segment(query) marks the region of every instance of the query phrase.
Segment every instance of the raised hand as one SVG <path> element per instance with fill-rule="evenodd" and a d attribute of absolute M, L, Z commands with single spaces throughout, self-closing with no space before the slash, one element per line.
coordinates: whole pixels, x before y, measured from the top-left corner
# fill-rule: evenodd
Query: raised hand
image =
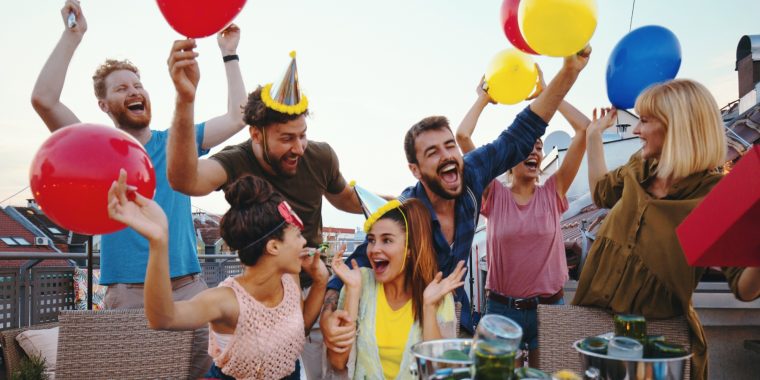
<path fill-rule="evenodd" d="M 237 25 L 233 23 L 223 30 L 217 34 L 217 41 L 220 49 L 223 56 L 236 54 L 236 50 L 238 46 L 240 38 L 240 29 Z"/>
<path fill-rule="evenodd" d="M 590 58 L 592 50 L 591 46 L 587 45 L 586 47 L 576 54 L 574 54 L 564 58 L 563 66 L 578 72 L 582 71 L 586 66 Z"/>
<path fill-rule="evenodd" d="M 588 126 L 586 130 L 589 135 L 594 134 L 601 134 L 605 130 L 610 127 L 614 125 L 617 115 L 617 110 L 614 108 L 594 108 L 592 115 L 592 122 Z"/>
<path fill-rule="evenodd" d="M 423 305 L 429 306 L 433 305 L 436 306 L 442 301 L 446 294 L 448 294 L 464 284 L 463 277 L 466 271 L 464 265 L 464 261 L 459 261 L 454 271 L 448 276 L 442 279 L 442 272 L 438 272 L 433 280 L 428 284 L 423 293 Z"/>
<path fill-rule="evenodd" d="M 178 40 L 174 42 L 167 63 L 171 77 L 178 95 L 179 100 L 190 103 L 194 101 L 196 92 L 200 77 L 199 67 L 196 58 L 199 54 L 193 50 L 197 45 L 194 39 L 187 39 L 185 40 Z"/>
<path fill-rule="evenodd" d="M 535 64 L 536 69 L 538 74 L 537 79 L 536 86 L 533 92 L 526 100 L 532 100 L 538 97 L 543 91 L 546 87 L 546 84 L 543 73 L 539 65 Z"/>
<path fill-rule="evenodd" d="M 355 259 L 352 259 L 352 268 L 348 267 L 343 260 L 342 252 L 334 254 L 332 261 L 332 268 L 334 272 L 343 282 L 347 288 L 353 291 L 361 290 L 361 271 Z M 345 250 L 345 246 L 343 250 Z"/>
<path fill-rule="evenodd" d="M 154 201 L 143 196 L 136 192 L 136 187 L 127 185 L 126 180 L 127 174 L 125 170 L 121 168 L 118 179 L 114 181 L 108 193 L 108 209 L 109 217 L 134 229 L 151 242 L 162 241 L 166 242 L 168 238 L 168 224 L 166 216 L 158 204 Z"/>
<path fill-rule="evenodd" d="M 61 13 L 64 25 L 65 30 L 69 31 L 77 35 L 81 39 L 87 29 L 87 22 L 81 9 L 80 2 L 77 0 L 67 0 L 62 9 L 61 8 Z M 68 21 L 69 16 L 72 12 L 75 16 L 76 20 L 76 24 L 73 28 L 69 28 Z"/>
<path fill-rule="evenodd" d="M 479 99 L 487 100 L 489 104 L 494 104 L 496 103 L 490 96 L 487 92 L 488 87 L 485 81 L 485 76 L 483 76 L 480 81 L 477 87 L 476 88 L 476 93 Z"/>

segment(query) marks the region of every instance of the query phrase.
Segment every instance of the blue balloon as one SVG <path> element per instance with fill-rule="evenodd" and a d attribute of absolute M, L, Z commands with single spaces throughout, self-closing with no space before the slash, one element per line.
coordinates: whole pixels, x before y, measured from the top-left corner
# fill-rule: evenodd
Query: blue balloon
<path fill-rule="evenodd" d="M 638 28 L 630 32 L 619 41 L 614 48 L 609 58 L 606 72 L 607 94 L 612 105 L 619 109 L 628 109 L 633 107 L 637 98 L 642 91 L 653 84 L 663 82 L 675 78 L 681 63 L 681 48 L 678 40 L 674 33 L 662 26 L 651 25 Z"/>

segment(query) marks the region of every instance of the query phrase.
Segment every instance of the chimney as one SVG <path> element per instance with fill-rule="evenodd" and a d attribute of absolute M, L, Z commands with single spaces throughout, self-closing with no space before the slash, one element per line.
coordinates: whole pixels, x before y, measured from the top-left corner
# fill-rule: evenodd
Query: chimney
<path fill-rule="evenodd" d="M 760 78 L 760 35 L 746 35 L 741 37 L 737 46 L 736 57 L 736 65 L 735 69 L 738 73 L 739 99 L 739 114 L 741 114 L 758 103 L 758 97 Z"/>
<path fill-rule="evenodd" d="M 33 209 L 37 212 L 38 212 L 39 214 L 40 210 L 37 203 L 36 204 L 36 200 L 32 198 L 28 198 L 30 199 L 27 199 L 27 207 Z"/>

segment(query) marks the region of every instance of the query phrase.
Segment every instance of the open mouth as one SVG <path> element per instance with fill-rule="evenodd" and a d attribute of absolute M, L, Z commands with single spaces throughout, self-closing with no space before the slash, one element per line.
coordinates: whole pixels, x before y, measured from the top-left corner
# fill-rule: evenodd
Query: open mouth
<path fill-rule="evenodd" d="M 440 177 L 445 183 L 450 184 L 455 184 L 459 181 L 458 165 L 455 163 L 448 163 L 439 167 L 438 173 Z"/>
<path fill-rule="evenodd" d="M 290 155 L 288 156 L 284 156 L 281 160 L 284 165 L 290 167 L 296 167 L 298 163 L 299 157 L 298 155 Z"/>
<path fill-rule="evenodd" d="M 379 275 L 385 272 L 388 267 L 389 263 L 389 261 L 388 260 L 380 259 L 373 259 L 372 261 L 372 265 L 376 275 Z"/>
<path fill-rule="evenodd" d="M 532 157 L 524 161 L 524 164 L 528 169 L 533 170 L 537 170 L 539 165 L 539 161 L 536 158 Z"/>
<path fill-rule="evenodd" d="M 130 111 L 143 111 L 145 110 L 145 106 L 144 102 L 140 101 L 136 101 L 128 104 L 127 107 Z"/>

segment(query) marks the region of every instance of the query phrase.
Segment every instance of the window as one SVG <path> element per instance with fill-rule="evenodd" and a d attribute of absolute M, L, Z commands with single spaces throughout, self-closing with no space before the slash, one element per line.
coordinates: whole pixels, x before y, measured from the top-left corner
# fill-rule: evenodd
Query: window
<path fill-rule="evenodd" d="M 55 227 L 48 227 L 47 229 L 54 234 L 62 234 L 62 231 L 61 231 Z"/>
<path fill-rule="evenodd" d="M 6 244 L 10 246 L 18 245 L 16 242 L 16 241 L 9 237 L 2 237 L 0 240 L 1 240 Z"/>
<path fill-rule="evenodd" d="M 31 243 L 24 238 L 22 237 L 13 237 L 14 240 L 20 245 L 31 245 Z"/>

